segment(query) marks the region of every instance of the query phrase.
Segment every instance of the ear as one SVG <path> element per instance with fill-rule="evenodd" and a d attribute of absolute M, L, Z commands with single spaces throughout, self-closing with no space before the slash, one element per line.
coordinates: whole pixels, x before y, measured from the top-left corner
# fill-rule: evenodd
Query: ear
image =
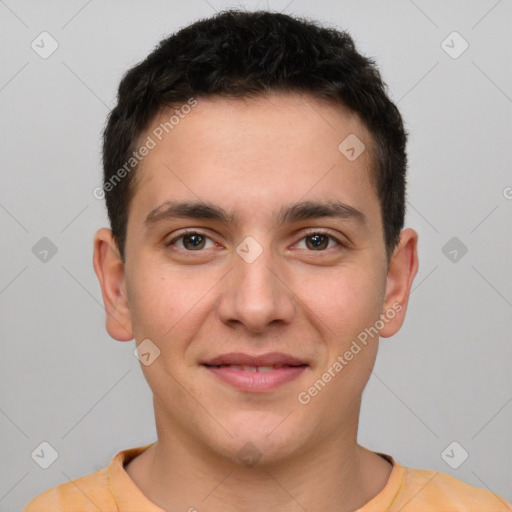
<path fill-rule="evenodd" d="M 106 313 L 106 329 L 111 337 L 120 341 L 130 341 L 134 338 L 129 309 L 125 283 L 124 266 L 116 243 L 110 229 L 102 228 L 96 232 L 94 239 L 94 246 L 93 265 L 100 284 Z"/>
<path fill-rule="evenodd" d="M 400 242 L 394 251 L 389 264 L 387 276 L 385 300 L 382 312 L 386 319 L 385 325 L 380 332 L 381 337 L 390 337 L 398 332 L 404 321 L 412 284 L 418 269 L 418 257 L 417 252 L 418 234 L 412 229 L 409 228 L 402 231 L 400 237 Z"/>

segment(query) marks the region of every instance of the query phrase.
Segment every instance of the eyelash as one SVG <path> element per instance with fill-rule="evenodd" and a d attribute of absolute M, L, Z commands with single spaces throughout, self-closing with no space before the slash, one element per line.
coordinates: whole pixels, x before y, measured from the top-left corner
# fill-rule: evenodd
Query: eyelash
<path fill-rule="evenodd" d="M 314 229 L 305 233 L 303 237 L 298 241 L 301 241 L 310 236 L 317 235 L 323 235 L 332 240 L 336 242 L 340 248 L 344 248 L 347 246 L 337 238 L 328 232 L 324 230 L 320 229 Z M 189 230 L 179 235 L 168 242 L 164 243 L 167 248 L 175 244 L 177 241 L 186 236 L 195 234 L 213 241 L 209 236 L 202 232 L 197 230 Z M 199 250 L 195 251 L 180 248 L 180 250 L 191 253 L 198 252 L 204 252 L 204 250 Z M 308 252 L 325 252 L 329 249 L 323 249 L 318 251 L 310 250 Z"/>

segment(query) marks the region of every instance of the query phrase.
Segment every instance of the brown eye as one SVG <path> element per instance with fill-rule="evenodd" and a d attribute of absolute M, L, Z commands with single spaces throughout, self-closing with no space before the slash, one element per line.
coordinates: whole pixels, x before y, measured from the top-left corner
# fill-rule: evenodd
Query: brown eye
<path fill-rule="evenodd" d="M 344 244 L 339 241 L 336 237 L 327 232 L 317 231 L 311 231 L 299 241 L 299 248 L 317 252 L 323 252 L 327 249 L 343 248 Z M 303 243 L 304 245 L 300 247 Z"/>
<path fill-rule="evenodd" d="M 306 244 L 309 249 L 316 250 L 322 250 L 328 247 L 329 241 L 329 237 L 324 234 L 315 234 L 306 236 Z"/>
<path fill-rule="evenodd" d="M 195 232 L 190 232 L 176 237 L 166 244 L 166 246 L 175 246 L 179 249 L 191 252 L 194 251 L 200 251 L 203 249 L 210 248 L 216 245 L 210 238 L 205 235 L 201 233 Z M 206 245 L 209 242 L 210 244 L 207 248 Z"/>
<path fill-rule="evenodd" d="M 204 248 L 205 243 L 205 239 L 202 235 L 196 234 L 187 235 L 183 236 L 183 244 L 186 249 L 196 250 Z"/>

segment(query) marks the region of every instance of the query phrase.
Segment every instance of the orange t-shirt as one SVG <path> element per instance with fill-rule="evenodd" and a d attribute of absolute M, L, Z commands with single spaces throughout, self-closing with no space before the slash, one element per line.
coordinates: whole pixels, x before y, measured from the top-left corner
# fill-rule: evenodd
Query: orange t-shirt
<path fill-rule="evenodd" d="M 397 463 L 391 456 L 379 453 L 393 464 L 393 468 L 387 483 L 383 490 L 369 502 L 357 511 L 360 512 L 512 512 L 512 505 L 492 492 L 471 486 L 446 474 L 428 470 L 408 468 Z M 165 512 L 146 497 L 130 478 L 124 469 L 124 465 L 151 445 L 152 444 L 120 451 L 105 468 L 70 482 L 61 484 L 44 492 L 30 501 L 22 512 L 101 512 Z"/>

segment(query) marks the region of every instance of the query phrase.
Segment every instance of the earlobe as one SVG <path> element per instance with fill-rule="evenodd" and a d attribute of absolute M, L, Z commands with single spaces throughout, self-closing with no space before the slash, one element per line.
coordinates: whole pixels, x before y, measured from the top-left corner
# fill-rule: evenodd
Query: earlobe
<path fill-rule="evenodd" d="M 380 337 L 389 337 L 397 333 L 403 324 L 406 312 L 412 284 L 418 269 L 418 259 L 417 250 L 418 234 L 412 229 L 408 228 L 401 232 L 400 243 L 395 249 L 391 258 L 388 270 L 386 282 L 386 294 L 382 313 L 387 319 L 383 328 L 380 332 Z"/>
<path fill-rule="evenodd" d="M 124 268 L 118 249 L 110 229 L 102 228 L 96 232 L 94 240 L 93 266 L 99 281 L 103 298 L 106 314 L 106 329 L 111 337 L 120 341 L 129 341 L 134 338 L 126 292 Z"/>

